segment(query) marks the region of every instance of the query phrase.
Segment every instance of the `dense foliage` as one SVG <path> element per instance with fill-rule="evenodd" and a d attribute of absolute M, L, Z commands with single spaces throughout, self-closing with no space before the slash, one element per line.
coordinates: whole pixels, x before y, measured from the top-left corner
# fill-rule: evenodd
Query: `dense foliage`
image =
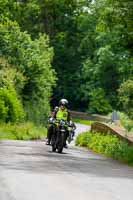
<path fill-rule="evenodd" d="M 14 89 L 0 88 L 0 116 L 1 114 L 0 119 L 3 122 L 15 122 L 22 121 L 24 118 L 24 113 L 21 102 L 19 100 L 17 97 L 16 91 Z"/>
<path fill-rule="evenodd" d="M 109 134 L 105 135 L 100 133 L 94 132 L 86 132 L 86 133 L 78 135 L 78 136 L 76 139 L 76 145 L 84 146 L 89 148 L 96 152 L 105 154 L 106 155 L 112 157 L 121 161 L 128 162 L 126 163 L 133 164 L 133 146 L 128 144 L 127 142 L 120 139 L 116 136 L 112 134 Z"/>
<path fill-rule="evenodd" d="M 133 120 L 129 118 L 129 116 L 124 113 L 118 112 L 118 115 L 122 126 L 126 129 L 128 133 L 133 133 Z"/>
<path fill-rule="evenodd" d="M 120 109 L 126 112 L 132 119 L 132 93 L 133 89 L 132 85 L 133 77 L 133 53 L 132 48 L 133 44 L 133 4 L 132 0 L 125 1 L 121 0 L 58 0 L 0 0 L 0 11 L 1 15 L 0 22 L 0 59 L 2 62 L 0 69 L 3 75 L 5 70 L 11 71 L 12 77 L 7 77 L 4 84 L 8 90 L 7 81 L 12 80 L 18 99 L 26 113 L 26 118 L 39 122 L 43 121 L 49 110 L 49 102 L 53 86 L 55 85 L 55 69 L 57 77 L 57 84 L 53 91 L 52 102 L 53 103 L 63 97 L 67 98 L 70 102 L 71 108 L 96 113 L 105 114 L 115 109 Z M 0 80 L 0 88 L 4 83 Z"/>
<path fill-rule="evenodd" d="M 121 83 L 121 86 L 119 90 L 120 101 L 125 112 L 126 113 L 130 116 L 129 117 L 133 119 L 133 80 L 129 80 L 125 81 L 122 85 Z"/>
<path fill-rule="evenodd" d="M 51 90 L 55 80 L 55 74 L 51 67 L 51 62 L 53 55 L 53 49 L 49 47 L 49 43 L 47 35 L 39 35 L 38 39 L 32 40 L 29 34 L 25 32 L 21 32 L 18 24 L 7 19 L 0 22 L 0 47 L 1 45 L 0 54 L 1 58 L 0 69 L 0 80 L 1 94 L 0 92 L 4 106 L 2 112 L 8 112 L 8 116 L 6 117 L 4 116 L 6 122 L 11 121 L 17 121 L 18 117 L 14 116 L 16 112 L 20 116 L 20 108 L 16 109 L 23 106 L 26 113 L 26 119 L 35 121 L 36 122 L 43 122 L 49 111 L 49 99 L 51 94 Z M 18 104 L 18 102 L 17 98 L 22 102 L 20 107 Z M 7 106 L 10 111 L 4 111 Z M 13 112 L 10 116 L 9 117 L 9 112 Z"/>

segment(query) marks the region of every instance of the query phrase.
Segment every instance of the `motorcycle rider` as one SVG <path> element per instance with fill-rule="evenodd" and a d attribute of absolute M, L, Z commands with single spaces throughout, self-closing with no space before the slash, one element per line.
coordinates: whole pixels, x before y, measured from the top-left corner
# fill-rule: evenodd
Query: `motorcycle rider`
<path fill-rule="evenodd" d="M 54 119 L 62 119 L 68 122 L 69 123 L 71 119 L 70 116 L 70 112 L 68 110 L 68 100 L 64 99 L 61 99 L 59 102 L 59 107 L 55 107 L 54 111 L 52 112 L 50 117 Z M 47 145 L 49 145 L 51 140 L 52 134 L 54 134 L 54 128 L 52 124 L 48 129 L 47 138 L 48 138 Z M 64 147 L 68 148 L 67 147 L 66 141 L 69 133 L 67 132 L 65 140 Z"/>

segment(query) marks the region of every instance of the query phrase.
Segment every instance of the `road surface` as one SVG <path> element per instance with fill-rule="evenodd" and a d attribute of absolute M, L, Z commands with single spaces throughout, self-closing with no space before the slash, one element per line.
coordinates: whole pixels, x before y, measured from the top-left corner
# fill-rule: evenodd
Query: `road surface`
<path fill-rule="evenodd" d="M 63 154 L 60 154 L 51 152 L 51 147 L 46 145 L 44 141 L 14 141 L 4 140 L 0 142 L 0 200 L 69 200 L 132 200 L 133 198 L 133 168 L 126 165 L 92 152 L 86 149 L 75 147 L 70 144 L 69 149 L 65 149 Z M 78 125 L 77 128 L 77 133 L 89 127 Z"/>

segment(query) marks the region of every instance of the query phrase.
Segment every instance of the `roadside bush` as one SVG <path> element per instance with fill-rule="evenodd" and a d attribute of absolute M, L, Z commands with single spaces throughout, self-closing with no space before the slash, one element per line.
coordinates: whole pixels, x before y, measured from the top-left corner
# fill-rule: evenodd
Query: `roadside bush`
<path fill-rule="evenodd" d="M 0 121 L 5 122 L 15 122 L 22 121 L 24 118 L 24 113 L 23 108 L 21 102 L 18 98 L 16 92 L 13 88 L 8 89 L 6 88 L 0 88 Z"/>
<path fill-rule="evenodd" d="M 89 134 L 87 133 L 83 133 L 85 134 L 79 134 L 77 138 L 76 139 L 75 144 L 78 145 L 83 146 L 87 146 L 87 145 L 89 142 L 91 138 Z"/>
<path fill-rule="evenodd" d="M 79 134 L 76 139 L 76 145 L 88 147 L 89 148 L 96 152 L 106 154 L 104 155 L 110 156 L 116 159 L 126 162 L 130 164 L 133 164 L 133 146 L 129 146 L 127 142 L 124 140 L 119 139 L 118 137 L 110 133 L 106 134 L 106 135 L 101 133 L 95 132 L 87 132 L 85 133 Z"/>

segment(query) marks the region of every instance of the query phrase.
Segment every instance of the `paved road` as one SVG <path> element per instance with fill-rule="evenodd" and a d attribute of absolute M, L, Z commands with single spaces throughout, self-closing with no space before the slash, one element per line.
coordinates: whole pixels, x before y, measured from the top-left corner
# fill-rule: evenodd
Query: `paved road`
<path fill-rule="evenodd" d="M 64 150 L 64 154 L 52 153 L 50 146 L 46 146 L 44 142 L 40 141 L 26 141 L 28 142 L 20 141 L 0 141 L 0 200 L 69 200 L 67 199 L 74 200 L 72 199 L 81 200 L 133 200 L 133 168 L 117 162 L 103 156 L 98 155 L 88 150 L 81 148 L 77 148 L 72 145 L 67 149 Z M 78 132 L 80 131 L 80 127 L 78 125 Z M 87 128 L 86 127 L 82 127 L 82 130 Z"/>

